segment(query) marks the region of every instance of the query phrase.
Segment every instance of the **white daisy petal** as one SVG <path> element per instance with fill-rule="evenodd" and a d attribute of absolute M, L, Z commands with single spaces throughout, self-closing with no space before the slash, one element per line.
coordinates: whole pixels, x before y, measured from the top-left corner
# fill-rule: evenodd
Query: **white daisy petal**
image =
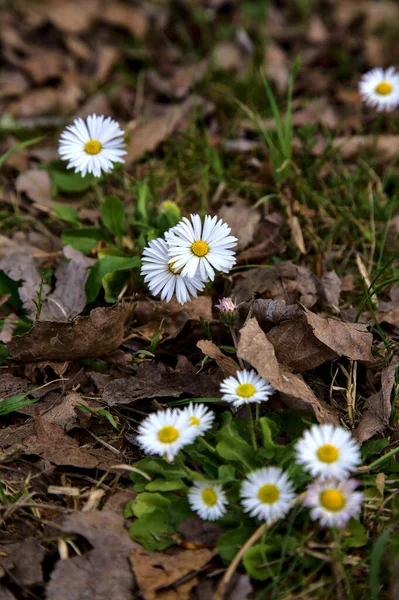
<path fill-rule="evenodd" d="M 192 443 L 197 436 L 196 428 L 190 426 L 189 417 L 181 411 L 168 409 L 150 415 L 141 423 L 138 429 L 139 434 L 136 439 L 145 452 L 164 457 L 171 461 L 184 446 Z"/>
<path fill-rule="evenodd" d="M 252 403 L 259 403 L 263 401 L 267 401 L 274 392 L 274 388 L 265 380 L 262 378 L 253 370 L 249 371 L 245 369 L 241 371 L 237 371 L 236 378 L 231 376 L 223 380 L 219 389 L 223 395 L 221 399 L 231 403 L 237 408 L 245 404 Z"/>
<path fill-rule="evenodd" d="M 149 242 L 148 246 L 143 250 L 141 273 L 150 290 L 153 295 L 161 294 L 161 299 L 169 302 L 175 292 L 177 300 L 181 305 L 191 300 L 190 295 L 197 298 L 197 291 L 203 291 L 205 284 L 197 275 L 189 279 L 179 272 L 181 267 L 178 260 L 170 264 L 168 253 L 168 248 L 163 238 L 158 238 Z"/>
<path fill-rule="evenodd" d="M 386 70 L 377 67 L 363 75 L 359 83 L 359 92 L 364 102 L 370 106 L 374 107 L 378 111 L 391 111 L 399 106 L 399 73 L 394 67 L 390 67 Z"/>
<path fill-rule="evenodd" d="M 290 510 L 292 501 L 295 496 L 292 485 L 287 476 L 282 470 L 276 467 L 267 467 L 255 471 L 249 474 L 242 484 L 241 491 L 241 502 L 244 508 L 244 511 L 249 513 L 251 517 L 256 517 L 267 522 L 269 524 L 285 516 Z"/>
<path fill-rule="evenodd" d="M 226 512 L 227 499 L 221 485 L 217 483 L 208 481 L 195 482 L 188 493 L 188 501 L 193 511 L 197 513 L 203 520 L 213 521 L 218 519 L 223 516 Z"/>
<path fill-rule="evenodd" d="M 351 518 L 358 518 L 360 513 L 364 496 L 362 492 L 354 492 L 359 483 L 355 480 L 351 479 L 340 482 L 332 479 L 320 480 L 313 481 L 308 488 L 303 502 L 305 506 L 311 508 L 311 518 L 314 520 L 319 520 L 322 526 L 337 527 L 345 527 Z"/>
<path fill-rule="evenodd" d="M 340 427 L 335 428 L 331 425 L 313 425 L 296 444 L 296 462 L 303 465 L 305 469 L 314 477 L 327 478 L 333 478 L 340 480 L 347 478 L 350 472 L 354 471 L 357 467 L 361 460 L 360 451 L 355 441 L 349 432 Z"/>
<path fill-rule="evenodd" d="M 206 216 L 202 225 L 199 214 L 190 215 L 191 221 L 185 216 L 181 222 L 166 233 L 165 237 L 169 250 L 169 264 L 175 264 L 179 269 L 183 268 L 182 275 L 191 278 L 199 275 L 204 281 L 215 278 L 215 269 L 227 273 L 234 265 L 236 261 L 235 253 L 231 248 L 235 247 L 237 240 L 234 236 L 229 236 L 230 228 L 216 217 Z"/>
<path fill-rule="evenodd" d="M 190 426 L 196 429 L 198 435 L 202 436 L 205 432 L 211 428 L 216 415 L 203 404 L 197 404 L 192 402 L 182 411 L 189 419 Z"/>
<path fill-rule="evenodd" d="M 109 118 L 105 119 L 103 115 L 99 116 L 93 114 L 87 117 L 86 123 L 80 118 L 76 119 L 73 124 L 67 127 L 60 137 L 59 146 L 59 153 L 62 159 L 69 161 L 66 168 L 75 168 L 75 172 L 80 172 L 84 177 L 88 171 L 98 178 L 102 172 L 108 172 L 112 169 L 113 163 L 124 163 L 122 156 L 126 153 L 124 149 L 125 145 L 123 139 L 124 133 L 116 122 Z"/>

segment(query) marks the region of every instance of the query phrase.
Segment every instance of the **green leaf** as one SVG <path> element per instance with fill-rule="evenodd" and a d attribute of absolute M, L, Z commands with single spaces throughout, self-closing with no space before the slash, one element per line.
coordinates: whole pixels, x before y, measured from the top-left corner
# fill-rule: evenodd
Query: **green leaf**
<path fill-rule="evenodd" d="M 176 532 L 176 528 L 165 519 L 165 512 L 158 510 L 144 515 L 138 519 L 130 526 L 129 533 L 133 540 L 139 543 L 148 551 L 161 551 L 176 543 L 171 536 Z"/>
<path fill-rule="evenodd" d="M 171 480 L 167 480 L 163 478 L 156 478 L 145 486 L 146 491 L 153 492 L 169 492 L 181 490 L 187 490 L 187 487 L 181 479 Z"/>
<path fill-rule="evenodd" d="M 221 465 L 218 469 L 218 478 L 219 482 L 224 484 L 226 483 L 235 482 L 237 479 L 236 473 L 236 469 L 233 466 L 229 465 Z"/>
<path fill-rule="evenodd" d="M 10 156 L 15 153 L 27 147 L 35 144 L 39 142 L 44 139 L 44 135 L 30 140 L 21 141 L 11 148 L 1 156 L 0 157 L 0 169 L 1 169 Z"/>
<path fill-rule="evenodd" d="M 16 282 L 7 276 L 4 272 L 0 271 L 0 296 L 5 296 L 10 295 L 8 302 L 15 308 L 19 309 L 23 306 L 18 293 L 18 289 L 20 284 Z"/>
<path fill-rule="evenodd" d="M 107 303 L 113 303 L 117 302 L 119 296 L 124 286 L 129 279 L 130 275 L 127 271 L 115 271 L 107 274 L 102 278 L 102 284 L 105 293 L 104 298 Z"/>
<path fill-rule="evenodd" d="M 84 253 L 89 253 L 90 251 L 98 246 L 98 242 L 106 239 L 105 232 L 96 227 L 85 227 L 85 228 L 65 230 L 62 235 L 62 240 L 65 245 L 70 245 L 75 249 Z"/>
<path fill-rule="evenodd" d="M 266 417 L 262 417 L 259 422 L 261 427 L 264 449 L 266 453 L 267 458 L 273 458 L 275 453 L 276 445 L 273 440 L 272 434 L 272 430 L 276 428 L 275 423 Z"/>
<path fill-rule="evenodd" d="M 229 564 L 233 559 L 242 546 L 249 538 L 253 533 L 256 528 L 246 524 L 242 524 L 237 528 L 233 529 L 221 535 L 218 540 L 216 546 L 219 553 L 224 563 Z"/>
<path fill-rule="evenodd" d="M 106 198 L 102 207 L 101 216 L 102 221 L 105 227 L 119 240 L 122 238 L 124 231 L 124 224 L 125 212 L 123 204 L 118 197 L 112 195 Z"/>
<path fill-rule="evenodd" d="M 378 600 L 379 596 L 380 582 L 380 568 L 383 556 L 390 536 L 395 525 L 392 526 L 384 530 L 374 544 L 371 554 L 369 573 L 369 580 L 371 596 L 372 600 Z"/>
<path fill-rule="evenodd" d="M 365 528 L 359 521 L 355 519 L 351 519 L 345 531 L 344 544 L 345 547 L 361 547 L 367 544 L 368 539 Z"/>
<path fill-rule="evenodd" d="M 94 179 L 94 175 L 88 174 L 83 178 L 79 173 L 74 173 L 73 171 L 65 172 L 54 170 L 49 171 L 51 179 L 53 195 L 57 195 L 59 192 L 74 193 L 79 193 L 89 189 Z"/>
<path fill-rule="evenodd" d="M 258 544 L 248 548 L 244 555 L 243 560 L 244 566 L 249 576 L 254 579 L 261 581 L 263 581 L 274 576 L 274 570 L 266 564 L 268 561 L 267 554 L 272 548 L 271 546 L 264 544 Z"/>
<path fill-rule="evenodd" d="M 160 458 L 155 458 L 148 456 L 133 465 L 150 476 L 161 476 L 168 480 L 178 480 L 186 476 L 185 470 L 179 467 L 168 463 L 164 460 Z M 131 472 L 130 477 L 133 482 L 143 481 L 143 477 L 139 473 Z"/>
<path fill-rule="evenodd" d="M 136 186 L 136 198 L 135 217 L 137 221 L 143 224 L 149 223 L 148 206 L 148 199 L 150 190 L 147 181 L 139 181 Z"/>
<path fill-rule="evenodd" d="M 53 205 L 52 207 L 54 212 L 59 219 L 66 222 L 71 225 L 79 225 L 80 223 L 78 212 L 76 208 L 70 206 L 64 205 Z"/>
<path fill-rule="evenodd" d="M 159 214 L 157 220 L 157 228 L 162 236 L 167 230 L 168 230 L 177 224 L 181 219 L 181 212 L 179 206 L 175 202 L 167 200 L 161 203 L 159 209 Z"/>
<path fill-rule="evenodd" d="M 223 440 L 216 445 L 216 450 L 220 457 L 229 462 L 231 461 L 239 463 L 242 467 L 244 471 L 250 471 L 256 468 L 257 464 L 254 458 L 254 451 L 248 443 L 241 438 L 237 437 L 229 440 Z"/>
<path fill-rule="evenodd" d="M 1 365 L 7 360 L 8 356 L 8 351 L 6 346 L 2 344 L 0 344 L 0 365 Z"/>
<path fill-rule="evenodd" d="M 26 399 L 29 394 L 35 390 L 30 390 L 30 391 L 9 397 L 0 401 L 0 416 L 4 416 L 18 410 L 35 403 L 39 399 Z"/>
<path fill-rule="evenodd" d="M 171 500 L 162 495 L 158 493 L 148 493 L 144 492 L 139 494 L 138 495 L 133 502 L 132 507 L 133 512 L 135 516 L 140 517 L 145 514 L 153 512 L 159 509 L 164 509 L 170 504 Z"/>
<path fill-rule="evenodd" d="M 101 417 L 103 417 L 107 419 L 114 429 L 118 430 L 118 427 L 113 416 L 112 415 L 108 410 L 104 409 L 101 409 L 97 411 L 97 414 Z"/>
<path fill-rule="evenodd" d="M 139 257 L 131 257 L 131 258 L 116 256 L 108 256 L 108 257 L 98 260 L 91 268 L 86 284 L 86 288 L 87 302 L 90 303 L 94 301 L 97 297 L 102 285 L 104 276 L 115 271 L 123 271 L 132 269 L 139 266 L 141 262 Z"/>

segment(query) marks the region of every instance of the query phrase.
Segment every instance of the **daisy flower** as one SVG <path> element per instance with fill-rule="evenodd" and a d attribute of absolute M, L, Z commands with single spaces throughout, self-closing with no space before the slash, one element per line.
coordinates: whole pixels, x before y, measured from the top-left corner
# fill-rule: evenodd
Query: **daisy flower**
<path fill-rule="evenodd" d="M 226 513 L 227 498 L 220 484 L 207 481 L 204 482 L 195 482 L 188 492 L 188 501 L 193 511 L 197 513 L 203 520 L 213 521 L 218 519 Z"/>
<path fill-rule="evenodd" d="M 252 403 L 259 403 L 263 401 L 267 401 L 274 392 L 274 388 L 265 380 L 258 375 L 253 369 L 249 371 L 245 369 L 241 371 L 237 371 L 236 377 L 231 376 L 223 380 L 220 387 L 221 394 L 223 392 L 222 400 L 232 403 L 235 407 L 239 407 L 245 404 Z"/>
<path fill-rule="evenodd" d="M 355 470 L 361 459 L 360 451 L 350 433 L 341 427 L 335 427 L 329 424 L 323 425 L 314 425 L 304 433 L 303 437 L 296 443 L 296 462 L 303 465 L 305 469 L 310 472 L 313 477 L 319 477 L 322 479 L 330 477 L 339 480 L 347 478 L 348 474 Z"/>
<path fill-rule="evenodd" d="M 241 493 L 242 503 L 245 512 L 249 512 L 251 517 L 256 517 L 270 524 L 276 520 L 285 516 L 291 508 L 291 502 L 295 496 L 292 485 L 287 476 L 280 468 L 272 467 L 267 467 L 255 471 L 249 474 L 247 478 L 242 484 Z"/>
<path fill-rule="evenodd" d="M 209 430 L 212 426 L 213 421 L 216 415 L 203 404 L 199 404 L 191 403 L 181 412 L 185 413 L 188 418 L 190 427 L 196 428 L 197 435 L 203 435 L 205 431 Z"/>
<path fill-rule="evenodd" d="M 303 504 L 311 509 L 311 518 L 315 520 L 319 519 L 322 526 L 331 526 L 344 527 L 351 518 L 358 518 L 360 513 L 364 496 L 362 492 L 354 492 L 359 482 L 351 479 L 339 482 L 332 480 L 316 480 L 308 487 Z"/>
<path fill-rule="evenodd" d="M 142 422 L 138 429 L 137 441 L 145 452 L 165 457 L 171 461 L 184 446 L 192 443 L 197 436 L 198 433 L 195 427 L 190 427 L 188 416 L 180 411 L 175 411 L 168 409 L 150 415 Z"/>
<path fill-rule="evenodd" d="M 62 159 L 68 160 L 67 168 L 74 168 L 76 173 L 80 171 L 83 177 L 88 173 L 92 173 L 96 177 L 100 176 L 102 171 L 109 172 L 113 167 L 114 162 L 124 163 L 122 156 L 126 153 L 123 139 L 124 133 L 120 128 L 118 123 L 110 118 L 93 114 L 87 117 L 86 123 L 82 118 L 76 119 L 61 135 L 59 143 L 59 153 Z"/>
<path fill-rule="evenodd" d="M 220 312 L 221 318 L 224 323 L 228 326 L 233 326 L 237 319 L 238 314 L 237 310 L 237 306 L 232 299 L 228 297 L 224 297 L 215 306 Z"/>
<path fill-rule="evenodd" d="M 181 222 L 166 233 L 165 238 L 169 248 L 169 261 L 177 270 L 182 269 L 182 275 L 191 278 L 198 275 L 205 281 L 209 279 L 213 280 L 215 276 L 215 269 L 227 273 L 236 263 L 235 252 L 231 249 L 237 244 L 237 238 L 229 235 L 231 228 L 216 217 L 206 216 L 203 225 L 199 214 L 191 215 L 191 221 L 184 216 Z"/>
<path fill-rule="evenodd" d="M 365 103 L 376 108 L 378 112 L 385 110 L 390 111 L 396 108 L 399 104 L 399 73 L 393 66 L 385 70 L 379 67 L 373 69 L 362 76 L 359 85 L 359 91 L 361 96 Z"/>
<path fill-rule="evenodd" d="M 197 291 L 202 291 L 206 285 L 197 276 L 190 279 L 181 275 L 181 269 L 177 270 L 174 263 L 169 264 L 168 249 L 164 239 L 158 238 L 149 242 L 148 246 L 144 249 L 142 257 L 142 266 L 141 273 L 150 290 L 153 295 L 160 293 L 162 300 L 170 301 L 175 292 L 179 304 L 183 304 L 191 300 L 190 295 L 195 298 L 197 297 Z"/>

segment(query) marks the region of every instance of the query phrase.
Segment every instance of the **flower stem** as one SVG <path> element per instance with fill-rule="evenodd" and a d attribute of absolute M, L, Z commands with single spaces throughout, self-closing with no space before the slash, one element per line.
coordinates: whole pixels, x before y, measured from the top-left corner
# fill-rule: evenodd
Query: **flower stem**
<path fill-rule="evenodd" d="M 204 447 L 212 453 L 214 454 L 218 454 L 217 453 L 214 447 L 209 444 L 203 437 L 199 437 L 198 440 Z"/>
<path fill-rule="evenodd" d="M 233 327 L 235 326 L 230 326 L 230 331 L 232 338 L 235 349 L 238 350 L 238 340 L 235 328 Z M 237 353 L 237 357 L 241 370 L 245 370 L 243 369 L 245 368 L 242 360 Z"/>
<path fill-rule="evenodd" d="M 249 403 L 247 405 L 249 423 L 250 425 L 250 430 L 252 443 L 255 450 L 257 450 L 257 446 L 255 432 L 254 421 L 253 419 L 251 407 Z"/>
<path fill-rule="evenodd" d="M 387 459 L 399 452 L 399 446 L 395 447 L 397 448 L 394 448 L 386 454 L 380 457 L 369 465 L 364 466 L 357 469 L 357 473 L 363 473 L 367 472 L 371 470 Z"/>

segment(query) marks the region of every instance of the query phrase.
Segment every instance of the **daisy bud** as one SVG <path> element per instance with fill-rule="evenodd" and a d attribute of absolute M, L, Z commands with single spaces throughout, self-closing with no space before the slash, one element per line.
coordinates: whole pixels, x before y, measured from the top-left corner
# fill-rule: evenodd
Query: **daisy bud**
<path fill-rule="evenodd" d="M 220 300 L 218 304 L 215 305 L 218 310 L 220 311 L 220 315 L 223 322 L 225 324 L 228 326 L 233 326 L 236 322 L 238 314 L 236 305 L 231 298 L 225 297 Z"/>

